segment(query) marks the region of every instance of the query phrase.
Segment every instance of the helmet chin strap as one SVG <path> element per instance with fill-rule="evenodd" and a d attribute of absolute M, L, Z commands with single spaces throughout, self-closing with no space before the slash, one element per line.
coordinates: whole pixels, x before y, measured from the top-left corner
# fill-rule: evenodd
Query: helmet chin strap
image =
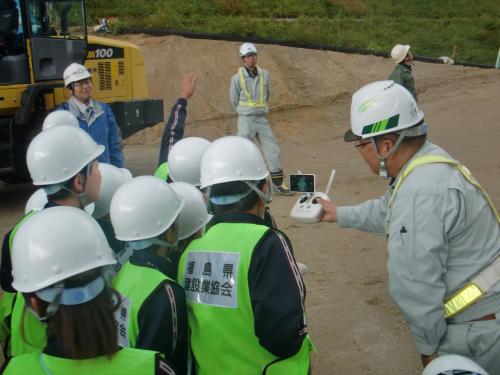
<path fill-rule="evenodd" d="M 65 187 L 62 187 L 62 189 L 67 191 L 74 196 L 76 196 L 80 204 L 80 208 L 84 209 L 83 208 L 90 203 L 86 198 L 85 188 L 84 191 L 81 193 L 76 193 L 72 191 L 72 190 Z M 86 182 L 85 185 L 84 187 L 86 187 Z"/>
<path fill-rule="evenodd" d="M 265 193 L 257 187 L 257 185 L 258 181 L 241 181 L 244 183 L 259 196 L 259 197 L 264 203 L 267 207 L 272 201 L 273 192 L 272 189 L 270 179 L 271 178 L 267 177 L 266 180 L 268 187 L 267 192 Z"/>
<path fill-rule="evenodd" d="M 76 193 L 70 189 L 69 190 L 66 186 L 62 186 L 62 190 L 63 189 L 67 191 L 74 196 L 76 196 L 79 202 L 82 209 L 89 204 L 92 203 L 87 199 L 86 188 L 91 172 L 91 166 L 93 162 L 92 160 L 87 166 L 86 169 L 86 177 L 85 181 L 83 185 L 83 191 L 80 193 Z"/>
<path fill-rule="evenodd" d="M 406 130 L 402 130 L 399 134 L 399 136 L 394 146 L 389 150 L 388 154 L 384 157 L 380 155 L 376 144 L 375 138 L 371 138 L 371 141 L 373 145 L 376 152 L 376 154 L 380 162 L 379 167 L 379 176 L 385 179 L 389 177 L 388 176 L 386 164 L 386 160 L 396 153 L 395 152 L 399 149 L 399 148 L 404 138 L 405 138 Z"/>

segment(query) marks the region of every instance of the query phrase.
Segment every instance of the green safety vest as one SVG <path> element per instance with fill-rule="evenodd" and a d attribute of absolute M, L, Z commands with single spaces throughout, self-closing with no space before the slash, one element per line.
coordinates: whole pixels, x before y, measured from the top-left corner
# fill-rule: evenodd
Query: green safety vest
<path fill-rule="evenodd" d="M 139 333 L 138 317 L 140 309 L 144 302 L 162 282 L 168 280 L 174 282 L 174 281 L 161 272 L 153 268 L 137 266 L 127 261 L 118 273 L 113 280 L 113 287 L 122 295 L 122 304 L 115 315 L 118 325 L 118 334 L 120 346 L 129 347 L 135 347 L 137 337 Z"/>
<path fill-rule="evenodd" d="M 38 211 L 35 210 L 32 210 L 26 214 L 15 226 L 11 232 L 10 236 L 9 237 L 9 250 L 12 255 L 12 247 L 15 236 L 15 235 L 23 223 L 34 214 Z"/>
<path fill-rule="evenodd" d="M 95 375 L 114 375 L 118 374 L 125 375 L 154 375 L 156 366 L 156 357 L 157 353 L 152 351 L 126 348 L 122 348 L 110 359 L 106 356 L 102 356 L 90 359 L 76 360 L 57 357 L 47 355 L 40 352 L 27 354 L 13 358 L 5 370 L 4 375 L 57 375 L 62 374 Z"/>
<path fill-rule="evenodd" d="M 257 66 L 258 77 L 259 81 L 259 96 L 258 101 L 254 101 L 254 98 L 250 94 L 247 87 L 243 71 L 244 68 L 240 67 L 239 70 L 239 79 L 240 87 L 247 99 L 244 101 L 240 100 L 239 103 L 240 106 L 254 107 L 257 108 L 265 107 L 266 103 L 265 104 L 264 91 L 264 78 L 262 74 L 262 70 Z"/>
<path fill-rule="evenodd" d="M 303 375 L 308 374 L 312 344 L 308 336 L 304 340 L 298 353 L 288 359 L 280 359 L 261 346 L 254 332 L 254 318 L 248 283 L 248 273 L 254 249 L 269 229 L 267 226 L 245 223 L 219 223 L 211 228 L 203 237 L 192 242 L 181 257 L 178 270 L 178 281 L 185 289 L 189 312 L 188 316 L 191 333 L 191 347 L 196 361 L 198 374 L 258 374 Z"/>
<path fill-rule="evenodd" d="M 11 335 L 11 329 L 10 331 L 11 326 L 8 318 L 11 317 L 14 300 L 16 293 L 3 292 L 0 298 L 0 342 L 5 346 L 6 341 Z"/>
<path fill-rule="evenodd" d="M 164 162 L 157 168 L 154 174 L 154 176 L 158 177 L 163 180 L 166 181 L 167 181 L 169 175 L 168 162 Z"/>
<path fill-rule="evenodd" d="M 436 155 L 426 155 L 416 158 L 410 162 L 400 174 L 397 180 L 391 196 L 389 200 L 388 208 L 391 209 L 398 192 L 402 184 L 410 173 L 416 168 L 423 165 L 438 163 L 445 164 L 449 164 L 458 170 L 465 180 L 477 188 L 482 194 L 489 205 L 498 223 L 500 224 L 500 217 L 491 199 L 486 192 L 472 175 L 471 173 L 464 165 L 457 161 L 444 156 Z M 462 288 L 444 301 L 445 318 L 450 318 L 463 311 L 482 298 L 485 292 L 473 283 L 469 282 Z M 388 233 L 388 229 L 386 226 L 386 236 Z"/>
<path fill-rule="evenodd" d="M 10 293 L 14 296 L 13 301 L 10 332 L 11 331 L 10 351 L 12 356 L 16 356 L 42 350 L 46 344 L 46 325 L 40 321 L 32 314 L 25 310 L 25 301 L 22 293 Z M 12 246 L 15 236 L 21 225 L 37 211 L 33 210 L 27 214 L 16 224 L 9 237 L 9 250 L 12 255 Z"/>
<path fill-rule="evenodd" d="M 46 346 L 46 324 L 37 319 L 34 315 L 25 309 L 25 300 L 22 294 L 18 292 L 16 295 L 11 320 L 11 355 L 14 356 L 40 351 Z"/>

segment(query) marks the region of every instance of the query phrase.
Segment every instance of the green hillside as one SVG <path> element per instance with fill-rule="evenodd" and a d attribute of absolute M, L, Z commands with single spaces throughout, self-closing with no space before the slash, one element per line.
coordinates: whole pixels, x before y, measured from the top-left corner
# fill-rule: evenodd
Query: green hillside
<path fill-rule="evenodd" d="M 230 34 L 243 37 L 248 36 L 325 44 L 343 47 L 363 48 L 381 51 L 389 51 L 395 43 L 409 43 L 415 54 L 432 57 L 451 56 L 457 60 L 494 65 L 500 44 L 500 1 L 496 0 L 286 0 L 109 0 L 87 0 L 88 23 L 92 25 L 101 17 L 114 17 L 115 30 L 127 27 L 155 27 L 189 31 Z"/>

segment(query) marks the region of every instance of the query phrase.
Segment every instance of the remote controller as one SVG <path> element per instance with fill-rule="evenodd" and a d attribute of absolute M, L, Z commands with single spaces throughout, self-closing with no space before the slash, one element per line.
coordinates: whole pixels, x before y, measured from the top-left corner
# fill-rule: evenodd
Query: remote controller
<path fill-rule="evenodd" d="M 323 209 L 321 205 L 318 201 L 318 197 L 325 200 L 330 200 L 328 195 L 332 186 L 335 174 L 335 170 L 332 170 L 328 183 L 327 188 L 324 193 L 322 192 L 314 192 L 301 195 L 294 205 L 290 213 L 291 218 L 298 223 L 309 224 L 318 223 L 323 214 Z"/>

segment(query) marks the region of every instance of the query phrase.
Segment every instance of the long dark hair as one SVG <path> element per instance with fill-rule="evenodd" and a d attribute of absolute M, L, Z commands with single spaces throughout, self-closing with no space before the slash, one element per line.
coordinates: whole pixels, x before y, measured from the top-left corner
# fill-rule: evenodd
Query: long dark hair
<path fill-rule="evenodd" d="M 55 341 L 62 350 L 65 358 L 73 359 L 84 359 L 93 358 L 104 355 L 110 357 L 118 351 L 117 334 L 114 312 L 118 309 L 121 301 L 120 296 L 114 289 L 106 286 L 102 292 L 94 299 L 85 303 L 77 305 L 60 305 L 56 313 L 47 321 L 47 341 Z M 78 275 L 65 280 L 65 287 L 70 288 L 84 285 L 97 278 L 102 276 L 102 269 L 95 269 Z M 44 301 L 45 306 L 49 305 Z"/>

